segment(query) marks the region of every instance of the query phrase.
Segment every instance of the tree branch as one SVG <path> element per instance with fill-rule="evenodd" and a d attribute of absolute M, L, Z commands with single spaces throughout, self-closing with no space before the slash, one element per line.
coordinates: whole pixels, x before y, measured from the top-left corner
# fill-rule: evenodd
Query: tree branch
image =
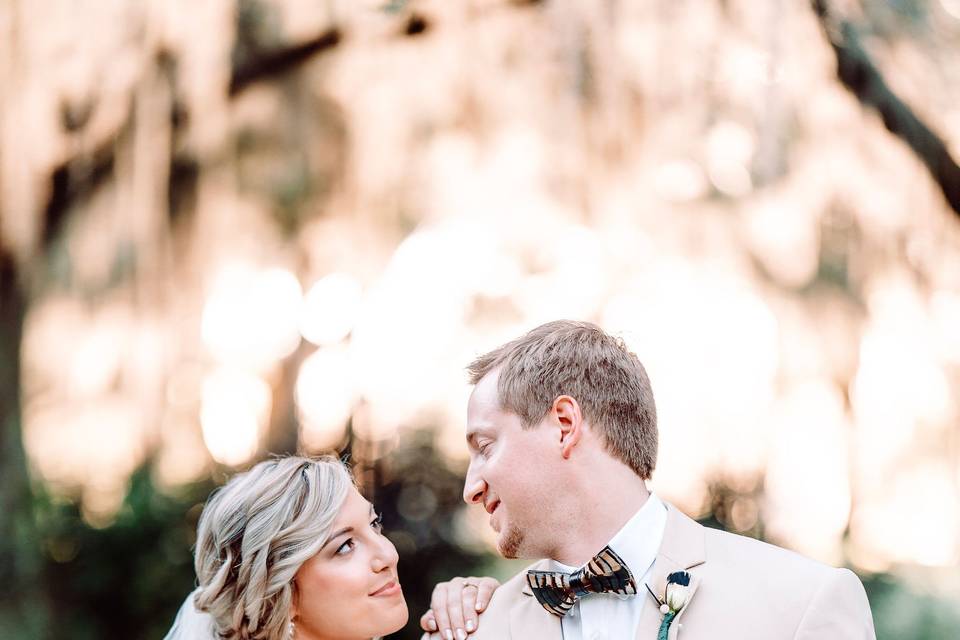
<path fill-rule="evenodd" d="M 341 35 L 338 29 L 331 28 L 318 36 L 303 43 L 266 52 L 233 68 L 229 88 L 229 96 L 236 96 L 252 83 L 283 73 L 302 63 L 319 52 L 335 47 L 341 41 Z"/>
<path fill-rule="evenodd" d="M 906 143 L 927 168 L 954 212 L 960 215 L 960 167 L 951 156 L 944 141 L 913 112 L 910 107 L 890 89 L 880 73 L 860 44 L 854 27 L 849 21 L 839 20 L 833 25 L 826 0 L 811 0 L 812 7 L 836 56 L 838 77 L 843 85 L 856 96 L 863 105 L 874 109 L 879 113 L 886 128 Z"/>

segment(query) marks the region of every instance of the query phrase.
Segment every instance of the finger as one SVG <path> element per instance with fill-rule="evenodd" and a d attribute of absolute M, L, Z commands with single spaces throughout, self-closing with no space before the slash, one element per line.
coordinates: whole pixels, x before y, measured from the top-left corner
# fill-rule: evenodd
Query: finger
<path fill-rule="evenodd" d="M 432 609 L 429 609 L 420 619 L 420 625 L 422 630 L 429 632 L 434 632 L 438 630 L 436 619 Z"/>
<path fill-rule="evenodd" d="M 472 633 L 477 627 L 478 618 L 476 606 L 479 589 L 475 578 L 468 578 L 469 584 L 465 584 L 461 592 L 462 613 L 464 620 L 464 627 L 467 633 Z"/>
<path fill-rule="evenodd" d="M 480 580 L 477 595 L 475 609 L 478 613 L 484 611 L 489 603 L 495 590 L 500 586 L 500 583 L 495 579 L 487 577 Z"/>
<path fill-rule="evenodd" d="M 435 586 L 431 598 L 431 605 L 439 633 L 446 640 L 453 640 L 453 633 L 451 628 L 447 605 L 448 599 L 447 586 L 451 583 L 441 583 Z"/>
<path fill-rule="evenodd" d="M 448 583 L 447 590 L 447 605 L 449 621 L 452 631 L 452 637 L 448 636 L 448 640 L 465 640 L 466 637 L 465 624 L 463 613 L 462 596 L 465 586 L 465 581 L 461 579 L 454 579 Z M 468 590 L 473 591 L 473 587 L 468 587 Z"/>

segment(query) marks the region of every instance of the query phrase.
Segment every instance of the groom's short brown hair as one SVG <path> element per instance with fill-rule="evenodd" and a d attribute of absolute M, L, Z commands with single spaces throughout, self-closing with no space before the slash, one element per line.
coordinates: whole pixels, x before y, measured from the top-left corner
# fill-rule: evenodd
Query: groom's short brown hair
<path fill-rule="evenodd" d="M 655 404 L 648 376 L 636 355 L 630 352 L 622 340 L 609 335 L 592 323 L 561 320 L 547 323 L 475 359 L 467 368 L 471 385 L 475 385 L 491 371 L 499 368 L 498 397 L 502 408 L 518 415 L 527 429 L 540 423 L 558 395 L 568 395 L 576 399 L 589 423 L 600 433 L 608 451 L 629 466 L 642 478 L 648 479 L 656 466 L 658 436 Z"/>

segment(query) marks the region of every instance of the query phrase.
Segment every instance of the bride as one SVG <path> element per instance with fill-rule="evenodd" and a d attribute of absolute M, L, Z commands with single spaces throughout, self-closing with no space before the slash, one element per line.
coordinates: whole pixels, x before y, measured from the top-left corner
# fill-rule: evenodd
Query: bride
<path fill-rule="evenodd" d="M 195 568 L 199 587 L 186 598 L 165 640 L 294 640 L 369 639 L 392 633 L 403 627 L 408 619 L 407 607 L 397 573 L 397 551 L 382 533 L 380 521 L 371 504 L 360 495 L 346 466 L 332 457 L 313 459 L 293 456 L 264 461 L 237 475 L 210 496 L 200 517 L 195 553 Z M 455 581 L 463 592 L 468 585 L 489 593 L 499 584 L 486 577 L 480 583 Z M 430 611 L 421 619 L 425 628 L 437 628 Z M 452 598 L 459 613 L 461 599 Z"/>

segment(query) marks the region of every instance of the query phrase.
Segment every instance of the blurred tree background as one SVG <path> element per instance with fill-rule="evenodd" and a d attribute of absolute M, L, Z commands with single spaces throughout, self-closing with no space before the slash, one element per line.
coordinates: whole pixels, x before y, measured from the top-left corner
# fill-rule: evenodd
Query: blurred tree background
<path fill-rule="evenodd" d="M 816 0 L 631 2 L 214 0 L 32 2 L 9 0 L 0 11 L 0 638 L 161 638 L 193 581 L 190 549 L 203 499 L 229 474 L 275 452 L 347 453 L 399 551 L 412 622 L 397 638 L 413 638 L 432 583 L 459 574 L 509 575 L 519 567 L 496 558 L 484 517 L 462 505 L 464 365 L 476 354 L 548 319 L 590 319 L 625 337 L 651 373 L 660 412 L 661 452 L 653 489 L 707 524 L 772 541 L 859 572 L 869 592 L 879 638 L 950 638 L 960 636 L 960 168 L 960 3 L 956 0 Z"/>

